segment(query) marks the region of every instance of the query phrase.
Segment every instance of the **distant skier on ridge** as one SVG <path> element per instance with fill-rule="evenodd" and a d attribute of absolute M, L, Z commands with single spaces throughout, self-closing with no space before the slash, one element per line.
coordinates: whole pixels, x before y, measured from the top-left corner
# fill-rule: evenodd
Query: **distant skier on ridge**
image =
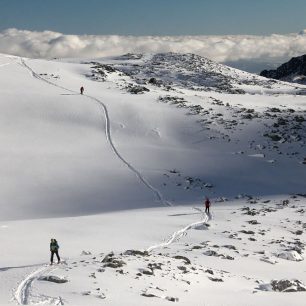
<path fill-rule="evenodd" d="M 58 260 L 58 263 L 60 263 L 60 257 L 58 253 L 59 247 L 58 243 L 56 239 L 52 238 L 50 244 L 51 260 L 51 266 L 53 263 L 54 254 L 55 254 Z"/>
<path fill-rule="evenodd" d="M 80 89 L 80 94 L 83 95 L 84 89 L 83 85 Z"/>

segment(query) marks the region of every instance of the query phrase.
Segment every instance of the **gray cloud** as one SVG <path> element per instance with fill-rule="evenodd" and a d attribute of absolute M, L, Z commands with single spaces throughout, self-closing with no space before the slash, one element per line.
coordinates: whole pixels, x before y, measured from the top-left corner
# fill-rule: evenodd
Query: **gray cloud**
<path fill-rule="evenodd" d="M 221 62 L 257 61 L 258 62 L 280 62 L 289 58 L 306 53 L 306 30 L 296 34 L 260 36 L 242 35 L 214 36 L 145 36 L 141 37 L 129 36 L 119 36 L 67 35 L 50 31 L 38 32 L 14 29 L 9 29 L 0 32 L 0 52 L 3 53 L 21 56 L 39 58 L 70 57 L 91 58 L 124 54 L 130 52 L 146 53 L 155 52 L 191 52 Z"/>

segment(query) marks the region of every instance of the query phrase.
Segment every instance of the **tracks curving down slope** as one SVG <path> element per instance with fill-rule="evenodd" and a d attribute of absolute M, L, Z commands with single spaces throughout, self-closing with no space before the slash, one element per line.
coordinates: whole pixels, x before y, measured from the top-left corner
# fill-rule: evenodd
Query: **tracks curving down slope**
<path fill-rule="evenodd" d="M 15 298 L 18 304 L 21 305 L 27 305 L 29 302 L 30 291 L 32 283 L 32 282 L 40 276 L 42 275 L 42 273 L 46 272 L 48 268 L 44 266 L 28 275 L 19 285 L 15 292 Z"/>
<path fill-rule="evenodd" d="M 168 246 L 174 242 L 179 241 L 181 237 L 185 236 L 187 231 L 194 228 L 204 225 L 210 220 L 211 220 L 212 216 L 209 214 L 204 213 L 203 211 L 197 208 L 194 208 L 199 211 L 203 216 L 202 220 L 197 222 L 192 223 L 177 231 L 172 234 L 169 239 L 162 243 L 156 245 L 150 246 L 152 247 L 147 248 L 147 252 L 150 252 L 156 249 L 163 248 L 167 246 Z"/>
<path fill-rule="evenodd" d="M 146 178 L 129 162 L 124 158 L 115 146 L 111 134 L 111 126 L 109 113 L 107 108 L 105 104 L 100 100 L 92 96 L 88 95 L 82 95 L 85 97 L 97 103 L 101 107 L 102 107 L 105 119 L 105 130 L 106 138 L 111 148 L 114 153 L 121 161 L 123 163 L 134 173 L 141 183 L 147 187 L 154 195 L 157 200 L 162 204 L 166 206 L 172 206 L 169 201 L 165 200 L 161 192 L 150 184 Z M 54 83 L 50 81 L 45 79 L 38 74 L 27 64 L 23 58 L 21 58 L 21 65 L 29 71 L 33 77 L 44 82 L 48 84 L 59 88 L 74 94 L 78 94 L 78 92 L 69 89 Z"/>

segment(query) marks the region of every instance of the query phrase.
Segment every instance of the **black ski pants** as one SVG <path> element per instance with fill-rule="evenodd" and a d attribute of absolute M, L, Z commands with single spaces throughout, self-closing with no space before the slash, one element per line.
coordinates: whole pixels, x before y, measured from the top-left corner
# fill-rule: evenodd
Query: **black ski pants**
<path fill-rule="evenodd" d="M 51 251 L 51 263 L 53 263 L 54 253 L 56 255 L 58 262 L 60 262 L 60 258 L 57 250 L 55 251 Z"/>

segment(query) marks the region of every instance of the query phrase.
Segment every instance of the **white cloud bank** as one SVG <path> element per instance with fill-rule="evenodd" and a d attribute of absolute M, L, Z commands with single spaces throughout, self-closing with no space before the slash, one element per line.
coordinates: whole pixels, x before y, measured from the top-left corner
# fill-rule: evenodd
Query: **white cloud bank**
<path fill-rule="evenodd" d="M 38 32 L 14 29 L 10 29 L 0 32 L 0 52 L 3 53 L 21 56 L 37 58 L 56 58 L 70 57 L 91 58 L 124 54 L 130 52 L 144 53 L 157 52 L 166 52 L 171 51 L 184 53 L 189 52 L 210 58 L 219 62 L 251 61 L 266 62 L 279 62 L 298 55 L 306 54 L 306 30 L 296 34 L 260 36 L 248 35 L 208 36 L 144 36 L 140 37 L 130 36 L 121 36 L 67 35 L 50 31 Z"/>

